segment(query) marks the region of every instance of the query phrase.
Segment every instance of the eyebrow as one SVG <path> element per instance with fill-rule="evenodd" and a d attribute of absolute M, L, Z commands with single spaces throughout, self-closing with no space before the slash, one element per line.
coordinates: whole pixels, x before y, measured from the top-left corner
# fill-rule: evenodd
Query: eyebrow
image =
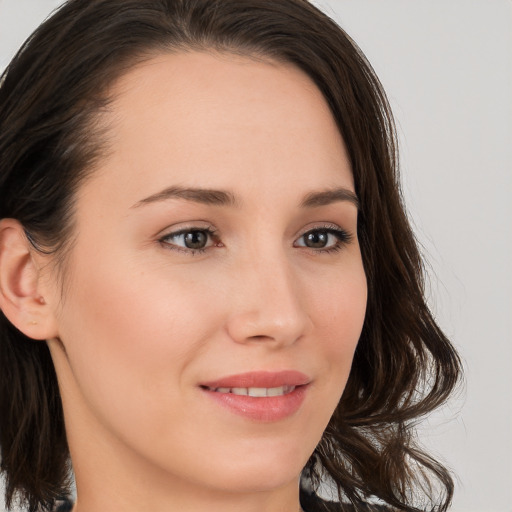
<path fill-rule="evenodd" d="M 240 203 L 232 192 L 223 190 L 208 189 L 200 188 L 185 188 L 177 186 L 172 186 L 163 190 L 141 200 L 134 204 L 131 208 L 136 208 L 148 204 L 173 199 L 183 199 L 189 201 L 209 205 L 238 207 Z M 312 192 L 306 195 L 300 204 L 300 208 L 314 208 L 328 205 L 336 202 L 347 201 L 359 208 L 359 202 L 355 193 L 345 188 L 337 188 L 316 192 Z"/>
<path fill-rule="evenodd" d="M 355 205 L 359 210 L 359 201 L 355 193 L 348 189 L 344 188 L 338 188 L 315 192 L 306 195 L 300 206 L 303 208 L 312 208 L 324 206 L 337 202 L 343 201 L 347 201 Z"/>
<path fill-rule="evenodd" d="M 237 206 L 238 202 L 233 193 L 226 191 L 210 189 L 196 188 L 185 188 L 177 186 L 171 186 L 136 203 L 131 207 L 133 208 L 148 204 L 177 198 L 208 205 L 223 206 Z"/>

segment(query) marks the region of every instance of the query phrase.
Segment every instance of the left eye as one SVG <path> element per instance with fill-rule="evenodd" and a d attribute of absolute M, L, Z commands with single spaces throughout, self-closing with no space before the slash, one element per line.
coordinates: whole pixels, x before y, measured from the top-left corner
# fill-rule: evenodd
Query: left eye
<path fill-rule="evenodd" d="M 213 234 L 210 230 L 204 229 L 187 229 L 166 235 L 161 240 L 161 242 L 179 248 L 187 250 L 202 250 L 214 244 L 212 238 Z"/>
<path fill-rule="evenodd" d="M 349 239 L 349 235 L 345 232 L 341 230 L 329 229 L 314 229 L 303 234 L 295 243 L 296 246 L 314 249 L 337 249 L 342 243 L 346 243 Z"/>

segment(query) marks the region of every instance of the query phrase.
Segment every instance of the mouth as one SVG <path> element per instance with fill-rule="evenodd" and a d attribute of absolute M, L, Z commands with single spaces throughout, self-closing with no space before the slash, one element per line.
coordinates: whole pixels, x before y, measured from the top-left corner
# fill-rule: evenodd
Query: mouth
<path fill-rule="evenodd" d="M 276 393 L 280 395 L 293 391 L 291 388 L 307 384 L 312 380 L 305 374 L 295 370 L 284 370 L 282 371 L 254 371 L 222 377 L 213 381 L 209 381 L 201 383 L 201 387 L 211 390 L 225 393 L 230 392 L 237 394 L 249 394 L 249 391 L 256 394 L 249 396 L 273 396 L 272 393 Z M 248 393 L 243 392 L 248 389 Z M 265 392 L 265 394 L 257 394 Z M 270 395 L 266 393 L 270 391 Z"/>
<path fill-rule="evenodd" d="M 250 420 L 260 422 L 276 422 L 292 416 L 301 408 L 307 393 L 311 379 L 303 373 L 295 371 L 265 372 L 251 372 L 226 377 L 199 385 L 205 395 L 230 412 Z"/>
<path fill-rule="evenodd" d="M 235 387 L 231 388 L 227 387 L 220 387 L 214 388 L 206 386 L 201 386 L 206 390 L 224 394 L 228 393 L 239 396 L 246 396 L 258 398 L 284 396 L 294 391 L 297 386 L 289 385 L 268 388 L 262 387 L 247 387 L 249 388 Z"/>

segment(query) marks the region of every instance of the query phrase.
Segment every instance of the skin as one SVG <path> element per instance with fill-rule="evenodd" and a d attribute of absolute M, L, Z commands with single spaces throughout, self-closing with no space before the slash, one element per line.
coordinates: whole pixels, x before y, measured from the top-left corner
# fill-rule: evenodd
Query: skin
<path fill-rule="evenodd" d="M 134 511 L 231 512 L 278 512 L 299 510 L 298 475 L 318 443 L 344 389 L 364 319 L 367 289 L 357 236 L 357 206 L 342 196 L 318 206 L 301 206 L 308 194 L 338 189 L 354 192 L 353 178 L 344 145 L 324 98 L 309 78 L 291 65 L 230 55 L 191 53 L 158 56 L 128 72 L 113 88 L 114 101 L 109 114 L 110 152 L 78 192 L 75 217 L 77 238 L 68 257 L 65 288 L 61 286 L 56 272 L 44 257 L 31 252 L 32 268 L 25 278 L 24 293 L 32 297 L 33 311 L 44 311 L 41 332 L 29 325 L 30 313 L 17 322 L 34 336 L 47 338 L 59 378 L 78 493 L 76 512 Z M 205 396 L 198 384 L 224 376 L 258 370 L 275 371 L 297 369 L 311 379 L 301 409 L 282 421 L 258 422 L 235 414 Z M 204 204 L 190 198 L 157 196 L 168 187 L 198 188 L 228 191 L 235 204 Z M 168 234 L 190 228 L 215 230 L 215 235 L 203 252 L 190 252 L 181 237 Z M 306 247 L 305 233 L 329 229 L 347 232 L 346 240 L 329 233 L 325 249 Z M 44 296 L 44 304 L 36 305 L 35 296 Z"/>

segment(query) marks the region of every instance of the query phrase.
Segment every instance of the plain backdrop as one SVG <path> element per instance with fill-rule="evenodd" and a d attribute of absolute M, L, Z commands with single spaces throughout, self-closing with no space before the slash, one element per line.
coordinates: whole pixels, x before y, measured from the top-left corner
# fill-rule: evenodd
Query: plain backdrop
<path fill-rule="evenodd" d="M 411 218 L 428 264 L 430 304 L 439 322 L 460 351 L 466 367 L 466 388 L 442 410 L 432 416 L 421 429 L 422 440 L 453 469 L 458 478 L 453 512 L 512 512 L 512 506 L 512 274 L 511 270 L 512 238 L 512 0 L 319 0 L 314 2 L 334 18 L 358 43 L 376 70 L 389 96 L 396 118 L 400 139 L 402 178 L 405 197 Z M 0 0 L 0 70 L 6 65 L 16 49 L 46 15 L 61 2 L 55 0 Z"/>

